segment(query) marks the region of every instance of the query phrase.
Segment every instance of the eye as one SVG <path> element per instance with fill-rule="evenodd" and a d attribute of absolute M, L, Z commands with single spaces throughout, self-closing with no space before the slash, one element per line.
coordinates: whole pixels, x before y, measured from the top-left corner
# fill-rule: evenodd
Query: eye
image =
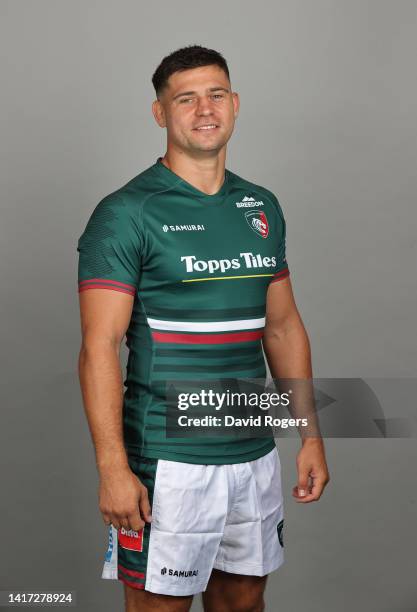
<path fill-rule="evenodd" d="M 180 99 L 180 104 L 192 102 L 193 100 L 193 98 L 184 98 Z"/>
<path fill-rule="evenodd" d="M 222 94 L 213 94 L 213 96 L 211 96 L 215 99 L 221 99 L 225 96 Z"/>

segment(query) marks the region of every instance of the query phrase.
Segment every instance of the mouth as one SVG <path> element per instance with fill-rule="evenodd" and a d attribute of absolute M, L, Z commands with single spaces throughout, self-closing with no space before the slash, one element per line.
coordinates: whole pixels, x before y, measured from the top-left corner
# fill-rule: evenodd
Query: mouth
<path fill-rule="evenodd" d="M 212 131 L 219 128 L 219 125 L 215 124 L 206 124 L 204 125 L 198 126 L 194 128 L 193 127 L 193 131 Z"/>

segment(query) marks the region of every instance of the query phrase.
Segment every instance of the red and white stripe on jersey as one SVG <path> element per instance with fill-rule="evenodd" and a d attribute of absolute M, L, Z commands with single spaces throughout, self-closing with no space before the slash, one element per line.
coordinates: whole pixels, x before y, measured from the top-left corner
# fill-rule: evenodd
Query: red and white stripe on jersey
<path fill-rule="evenodd" d="M 146 319 L 152 331 L 152 337 L 156 342 L 169 343 L 192 344 L 219 344 L 235 342 L 244 342 L 257 340 L 263 336 L 263 331 L 265 324 L 265 317 L 262 318 L 239 320 L 211 322 L 191 322 L 162 320 L 150 318 Z"/>
<path fill-rule="evenodd" d="M 134 296 L 136 292 L 136 286 L 109 279 L 104 279 L 94 278 L 86 280 L 79 281 L 78 286 L 78 292 L 84 291 L 90 289 L 107 289 L 122 292 Z"/>
<path fill-rule="evenodd" d="M 151 328 L 157 330 L 163 330 L 189 332 L 216 332 L 242 330 L 255 329 L 263 328 L 265 324 L 265 317 L 252 319 L 225 321 L 211 322 L 194 322 L 174 321 L 160 320 L 148 317 L 147 321 Z"/>

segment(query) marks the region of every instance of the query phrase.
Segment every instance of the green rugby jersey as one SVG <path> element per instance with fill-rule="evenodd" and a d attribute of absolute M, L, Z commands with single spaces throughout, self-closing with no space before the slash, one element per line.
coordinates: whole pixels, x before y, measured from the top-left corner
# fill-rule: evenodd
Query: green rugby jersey
<path fill-rule="evenodd" d="M 99 288 L 127 293 L 134 297 L 132 316 L 126 335 L 126 344 L 129 349 L 123 407 L 124 441 L 128 453 L 150 458 L 209 464 L 236 463 L 253 460 L 268 453 L 275 445 L 273 438 L 184 438 L 173 439 L 166 436 L 164 395 L 161 391 L 166 380 L 210 380 L 226 378 L 263 378 L 266 374 L 262 345 L 267 290 L 270 283 L 286 278 L 289 274 L 285 253 L 285 221 L 278 200 L 271 191 L 245 180 L 226 169 L 224 184 L 215 195 L 205 194 L 167 168 L 159 158 L 153 165 L 99 202 L 78 242 L 79 260 L 78 278 L 80 291 Z"/>

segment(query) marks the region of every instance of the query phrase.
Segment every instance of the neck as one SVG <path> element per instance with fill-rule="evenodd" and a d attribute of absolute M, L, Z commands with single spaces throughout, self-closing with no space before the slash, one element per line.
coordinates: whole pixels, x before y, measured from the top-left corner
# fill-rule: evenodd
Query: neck
<path fill-rule="evenodd" d="M 225 167 L 226 147 L 224 146 L 220 151 L 214 154 L 198 157 L 192 157 L 183 151 L 178 151 L 168 146 L 167 151 L 161 160 L 163 164 L 176 174 L 199 190 L 209 195 L 217 193 L 223 185 L 225 172 Z"/>

